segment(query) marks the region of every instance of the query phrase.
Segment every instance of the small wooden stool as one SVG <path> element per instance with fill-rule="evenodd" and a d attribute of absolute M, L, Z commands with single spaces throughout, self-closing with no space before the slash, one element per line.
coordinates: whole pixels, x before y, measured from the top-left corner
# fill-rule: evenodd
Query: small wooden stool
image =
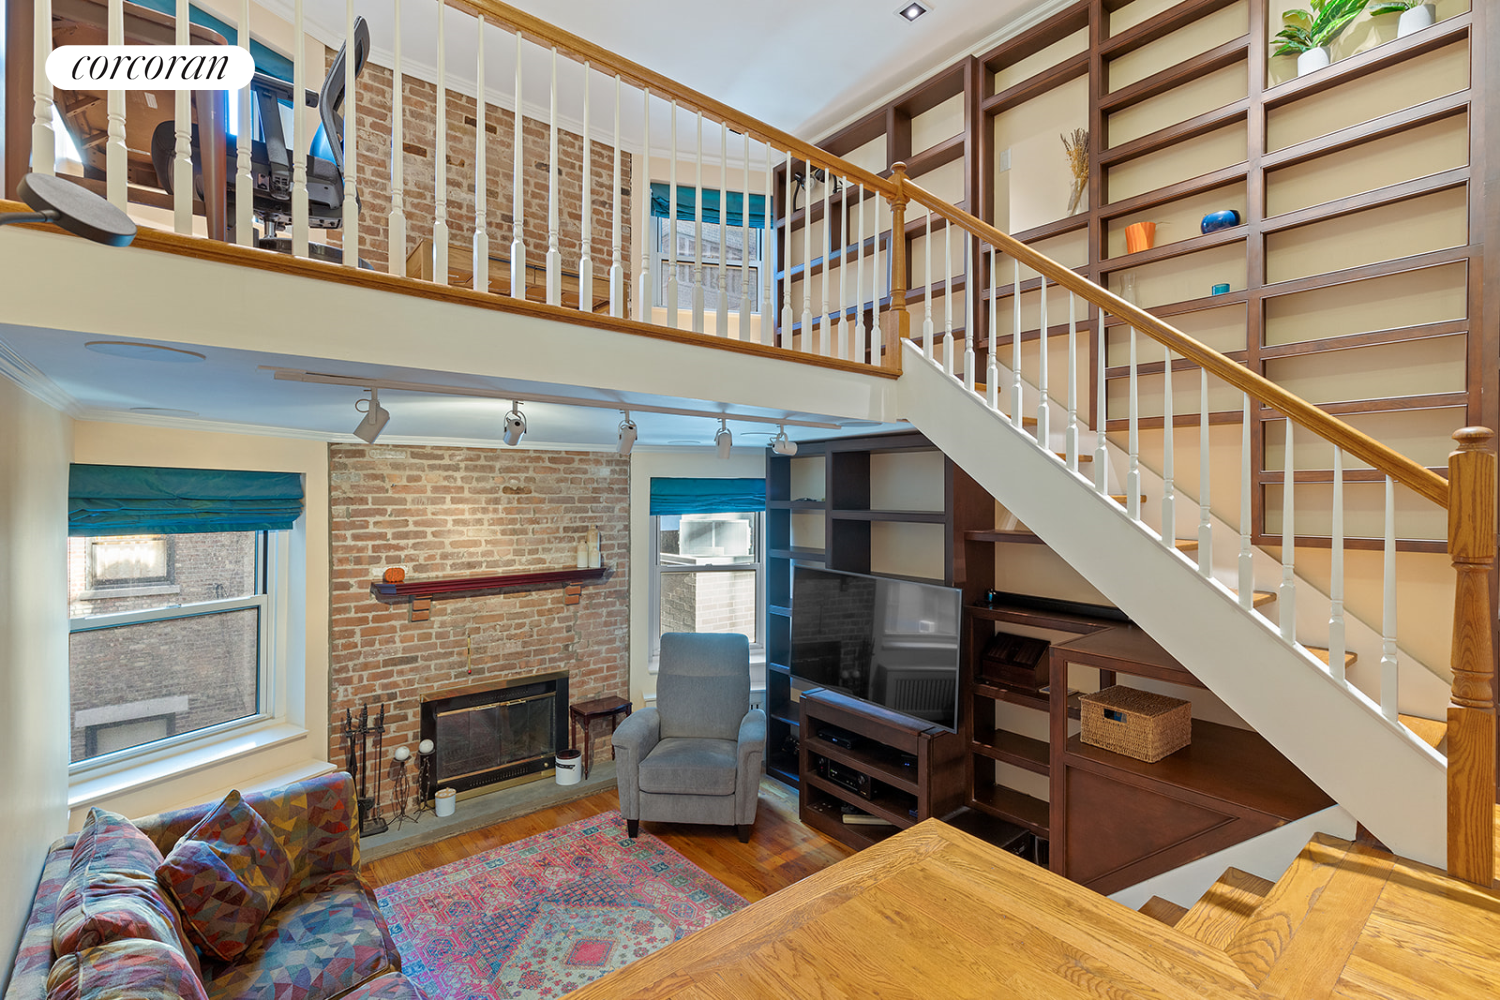
<path fill-rule="evenodd" d="M 584 728 L 585 744 L 583 759 L 583 778 L 587 780 L 591 767 L 593 752 L 593 741 L 592 722 L 602 718 L 609 718 L 611 727 L 611 735 L 615 730 L 621 717 L 628 717 L 632 711 L 632 704 L 628 698 L 617 696 L 606 696 L 574 704 L 569 707 L 570 725 L 570 748 L 576 749 L 577 728 L 580 723 Z"/>

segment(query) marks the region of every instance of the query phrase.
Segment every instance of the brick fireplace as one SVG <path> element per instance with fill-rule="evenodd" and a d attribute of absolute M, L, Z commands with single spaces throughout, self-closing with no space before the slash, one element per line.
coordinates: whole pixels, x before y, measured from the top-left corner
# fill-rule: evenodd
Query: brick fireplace
<path fill-rule="evenodd" d="M 421 703 L 445 692 L 506 686 L 518 679 L 548 674 L 566 675 L 568 702 L 628 692 L 629 460 L 614 453 L 433 447 L 332 445 L 330 449 L 331 618 L 330 719 L 340 723 L 347 708 L 388 706 L 383 768 L 399 745 L 414 750 L 421 737 Z M 390 566 L 404 566 L 409 580 L 575 567 L 577 542 L 591 525 L 600 528 L 602 560 L 614 571 L 605 582 L 584 586 L 580 603 L 567 606 L 562 588 L 433 600 L 427 621 L 411 621 L 407 606 L 382 604 L 370 595 L 370 585 Z M 329 760 L 344 759 L 336 730 L 330 739 Z M 387 780 L 383 813 L 391 814 Z"/>
<path fill-rule="evenodd" d="M 421 707 L 420 736 L 435 743 L 433 788 L 451 787 L 460 792 L 501 784 L 509 784 L 548 776 L 554 769 L 553 754 L 566 743 L 569 678 L 563 671 L 436 693 L 423 699 Z"/>

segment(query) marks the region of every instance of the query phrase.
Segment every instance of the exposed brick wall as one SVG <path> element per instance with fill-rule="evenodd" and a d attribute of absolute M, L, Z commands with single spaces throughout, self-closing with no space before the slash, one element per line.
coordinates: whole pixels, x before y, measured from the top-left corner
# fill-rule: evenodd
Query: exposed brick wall
<path fill-rule="evenodd" d="M 570 674 L 570 702 L 608 694 L 628 695 L 629 459 L 612 453 L 333 445 L 330 454 L 331 553 L 330 760 L 345 759 L 337 729 L 347 709 L 387 704 L 386 759 L 397 745 L 416 746 L 422 696 L 501 679 L 565 670 Z M 388 566 L 405 566 L 409 580 L 575 566 L 577 542 L 591 525 L 600 528 L 602 560 L 615 571 L 606 584 L 585 586 L 580 604 L 566 606 L 562 589 L 434 601 L 429 621 L 410 623 L 406 606 L 384 606 L 370 597 L 369 586 Z M 472 649 L 472 675 L 466 671 L 466 649 Z"/>
<path fill-rule="evenodd" d="M 358 121 L 357 189 L 361 205 L 360 224 L 361 257 L 379 271 L 386 271 L 391 203 L 390 172 L 393 70 L 369 62 L 361 74 L 357 89 Z M 435 213 L 436 84 L 403 75 L 403 191 L 408 240 L 402 258 L 422 238 L 431 238 Z M 466 263 L 475 230 L 476 99 L 448 89 L 445 93 L 447 110 L 447 218 L 450 246 L 461 249 Z M 491 252 L 509 257 L 513 233 L 514 113 L 486 104 L 487 227 Z M 549 127 L 545 122 L 523 118 L 524 231 L 528 264 L 543 263 L 547 250 Z M 582 245 L 583 169 L 581 136 L 559 129 L 559 246 L 564 270 L 576 273 Z M 590 201 L 593 227 L 591 255 L 595 277 L 607 276 L 613 227 L 613 146 L 595 141 L 591 148 Z M 631 269 L 631 154 L 624 153 L 621 166 L 622 218 L 620 245 L 628 292 Z M 341 243 L 341 232 L 330 233 L 329 243 Z"/>

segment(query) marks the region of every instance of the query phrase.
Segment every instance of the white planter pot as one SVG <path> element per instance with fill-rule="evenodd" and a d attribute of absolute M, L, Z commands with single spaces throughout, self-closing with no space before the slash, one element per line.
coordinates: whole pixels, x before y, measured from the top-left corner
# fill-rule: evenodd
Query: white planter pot
<path fill-rule="evenodd" d="M 581 779 L 582 768 L 581 751 L 569 749 L 557 752 L 555 759 L 555 780 L 558 785 L 571 785 L 579 783 Z"/>
<path fill-rule="evenodd" d="M 456 792 L 451 788 L 445 788 L 437 791 L 434 797 L 434 810 L 436 816 L 442 818 L 451 816 L 455 814 Z"/>
<path fill-rule="evenodd" d="M 1435 23 L 1435 6 L 1429 2 L 1411 8 L 1401 13 L 1398 20 L 1397 37 L 1402 38 L 1431 26 Z"/>
<path fill-rule="evenodd" d="M 1318 47 L 1299 54 L 1297 62 L 1298 76 L 1304 76 L 1329 66 L 1331 61 L 1329 50 L 1325 47 Z"/>

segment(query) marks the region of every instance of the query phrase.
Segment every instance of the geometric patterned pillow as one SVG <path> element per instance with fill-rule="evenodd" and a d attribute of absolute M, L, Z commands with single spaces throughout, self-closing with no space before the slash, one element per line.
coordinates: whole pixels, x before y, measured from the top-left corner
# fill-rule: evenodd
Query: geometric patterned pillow
<path fill-rule="evenodd" d="M 207 1000 L 203 984 L 176 946 L 148 940 L 122 940 L 62 956 L 54 963 L 47 980 L 47 1000 Z"/>
<path fill-rule="evenodd" d="M 280 897 L 292 872 L 289 857 L 264 819 L 244 802 L 236 789 L 181 839 L 156 871 L 156 878 L 181 910 L 191 936 L 209 952 L 228 962 L 244 952 Z"/>

